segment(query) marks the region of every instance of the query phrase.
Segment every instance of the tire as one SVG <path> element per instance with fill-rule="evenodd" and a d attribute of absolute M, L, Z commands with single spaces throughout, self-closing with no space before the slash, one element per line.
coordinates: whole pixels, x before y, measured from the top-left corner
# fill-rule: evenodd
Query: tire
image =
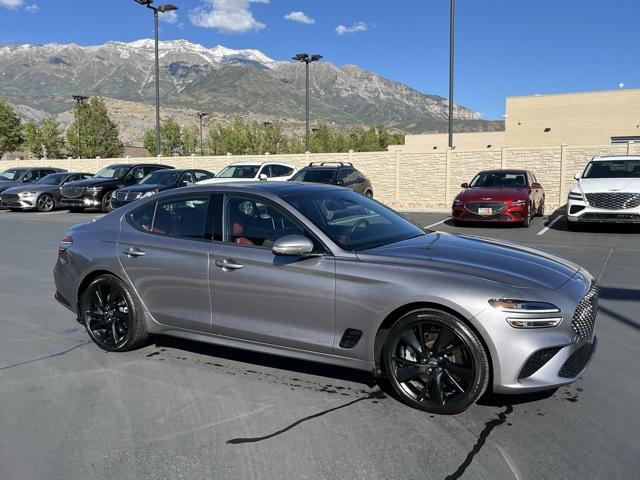
<path fill-rule="evenodd" d="M 521 226 L 525 228 L 529 228 L 531 223 L 531 206 L 530 206 L 527 212 L 527 214 L 521 225 Z"/>
<path fill-rule="evenodd" d="M 106 213 L 110 212 L 111 210 L 111 204 L 110 199 L 111 201 L 111 196 L 113 192 L 105 192 L 102 199 L 101 204 L 101 209 L 100 207 L 101 212 Z"/>
<path fill-rule="evenodd" d="M 545 202 L 544 197 L 539 208 L 535 215 L 538 217 L 544 217 L 545 213 Z"/>
<path fill-rule="evenodd" d="M 85 209 L 82 207 L 70 207 L 68 208 L 69 212 L 76 213 L 83 213 Z"/>
<path fill-rule="evenodd" d="M 489 360 L 486 352 L 479 338 L 463 321 L 448 313 L 434 309 L 422 309 L 411 312 L 400 319 L 391 329 L 386 339 L 382 352 L 381 363 L 392 387 L 402 402 L 412 407 L 435 414 L 456 414 L 465 410 L 477 400 L 487 389 L 490 373 Z"/>
<path fill-rule="evenodd" d="M 364 194 L 365 196 L 369 198 L 373 198 L 373 192 L 370 190 L 366 190 Z"/>
<path fill-rule="evenodd" d="M 143 346 L 148 338 L 143 311 L 143 307 L 135 296 L 131 294 L 130 288 L 116 276 L 109 274 L 105 274 L 94 279 L 80 295 L 80 320 L 84 325 L 92 341 L 102 349 L 111 352 L 129 351 Z"/>
<path fill-rule="evenodd" d="M 52 196 L 48 194 L 43 194 L 38 197 L 36 204 L 36 210 L 39 212 L 48 212 L 52 211 L 55 207 L 55 202 Z"/>

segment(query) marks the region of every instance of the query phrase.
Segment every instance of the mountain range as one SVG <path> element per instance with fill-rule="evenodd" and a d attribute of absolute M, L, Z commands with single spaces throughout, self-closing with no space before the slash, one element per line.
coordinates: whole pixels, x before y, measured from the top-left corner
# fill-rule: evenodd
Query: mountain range
<path fill-rule="evenodd" d="M 104 97 L 114 118 L 120 125 L 125 143 L 139 144 L 143 131 L 153 125 L 154 79 L 154 41 L 145 39 L 127 43 L 114 41 L 96 46 L 81 46 L 74 44 L 0 44 L 0 95 L 12 103 L 23 118 L 38 120 L 54 114 L 65 124 L 70 120 L 69 111 L 73 103 L 72 95 L 98 95 Z M 160 42 L 161 96 L 163 117 L 174 116 L 178 121 L 195 123 L 197 111 L 205 111 L 214 119 L 225 121 L 235 116 L 262 121 L 279 121 L 291 130 L 302 131 L 305 110 L 305 66 L 297 62 L 274 60 L 256 49 L 235 50 L 219 46 L 209 48 L 182 40 Z M 446 130 L 448 103 L 443 97 L 423 93 L 354 65 L 337 66 L 329 61 L 311 64 L 311 114 L 314 121 L 323 120 L 339 128 L 383 124 L 390 129 L 416 133 Z M 455 105 L 456 128 L 462 131 L 503 129 L 503 122 L 482 120 L 472 109 Z"/>

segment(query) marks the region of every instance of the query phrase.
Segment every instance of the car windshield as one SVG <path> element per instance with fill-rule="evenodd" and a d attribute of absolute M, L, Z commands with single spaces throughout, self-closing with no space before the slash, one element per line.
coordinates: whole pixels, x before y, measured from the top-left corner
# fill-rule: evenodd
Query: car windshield
<path fill-rule="evenodd" d="M 423 230 L 404 218 L 380 204 L 370 199 L 352 191 L 340 191 L 336 190 L 287 196 L 283 198 L 312 222 L 334 242 L 342 248 L 349 251 L 364 250 L 382 246 L 417 237 L 426 234 Z"/>
<path fill-rule="evenodd" d="M 68 174 L 64 173 L 56 173 L 47 175 L 36 182 L 36 184 L 47 185 L 57 185 L 61 184 L 64 179 L 68 177 Z"/>
<path fill-rule="evenodd" d="M 175 184 L 180 173 L 181 172 L 155 172 L 146 176 L 139 184 L 158 185 L 167 186 Z"/>
<path fill-rule="evenodd" d="M 104 178 L 119 179 L 124 177 L 130 169 L 132 167 L 126 166 L 109 166 L 104 168 L 95 174 L 94 178 Z"/>
<path fill-rule="evenodd" d="M 255 178 L 260 167 L 257 165 L 238 165 L 234 166 L 229 166 L 223 169 L 216 177 L 229 178 L 245 178 L 250 179 Z"/>
<path fill-rule="evenodd" d="M 320 183 L 331 183 L 335 176 L 337 170 L 333 169 L 311 169 L 307 170 L 301 170 L 290 180 L 295 181 L 309 182 Z"/>
<path fill-rule="evenodd" d="M 526 187 L 527 183 L 525 174 L 520 172 L 483 172 L 476 175 L 470 184 L 470 187 L 487 188 L 511 188 Z"/>
<path fill-rule="evenodd" d="M 636 178 L 640 177 L 640 160 L 612 160 L 610 161 L 600 161 L 590 162 L 587 166 L 581 178 L 589 179 L 592 178 Z"/>
<path fill-rule="evenodd" d="M 19 179 L 26 171 L 25 169 L 8 169 L 1 172 L 0 173 L 0 180 L 7 181 L 15 181 Z"/>

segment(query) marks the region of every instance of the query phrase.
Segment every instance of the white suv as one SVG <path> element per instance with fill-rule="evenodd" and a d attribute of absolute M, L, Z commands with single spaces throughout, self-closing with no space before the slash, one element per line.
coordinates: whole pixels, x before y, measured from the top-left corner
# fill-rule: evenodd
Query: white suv
<path fill-rule="evenodd" d="M 275 162 L 238 162 L 230 165 L 221 170 L 215 177 L 198 182 L 200 184 L 225 183 L 229 182 L 258 181 L 262 180 L 269 181 L 287 181 L 296 173 L 296 169 L 291 165 Z"/>
<path fill-rule="evenodd" d="M 575 230 L 584 222 L 591 222 L 640 223 L 640 156 L 610 156 L 608 157 L 594 157 L 582 174 L 578 173 L 575 177 L 578 182 L 570 191 L 568 199 L 567 210 L 570 229 Z"/>

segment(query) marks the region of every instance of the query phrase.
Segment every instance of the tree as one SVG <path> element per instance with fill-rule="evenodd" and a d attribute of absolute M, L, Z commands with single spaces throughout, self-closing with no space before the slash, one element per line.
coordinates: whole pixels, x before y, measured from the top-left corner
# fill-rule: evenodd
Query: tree
<path fill-rule="evenodd" d="M 62 129 L 58 121 L 53 118 L 46 118 L 40 126 L 31 121 L 27 123 L 23 126 L 23 136 L 24 144 L 30 154 L 37 157 L 52 158 L 63 158 L 65 143 Z"/>
<path fill-rule="evenodd" d="M 161 123 L 160 132 L 161 156 L 172 156 L 175 154 L 179 155 L 184 154 L 183 150 L 182 131 L 181 127 L 173 117 L 171 117 Z M 156 134 L 155 129 L 146 131 L 143 138 L 143 145 L 154 157 L 156 153 Z"/>
<path fill-rule="evenodd" d="M 124 152 L 124 146 L 118 137 L 119 132 L 116 124 L 111 120 L 104 100 L 98 97 L 92 97 L 88 103 L 75 105 L 73 109 L 74 120 L 67 131 L 67 138 L 71 155 L 79 157 L 92 158 L 99 156 L 105 158 L 121 157 Z"/>
<path fill-rule="evenodd" d="M 21 123 L 19 118 L 12 107 L 4 100 L 0 98 L 0 159 L 4 154 L 4 153 L 16 150 L 20 145 L 22 141 L 21 132 Z"/>
<path fill-rule="evenodd" d="M 199 127 L 193 124 L 182 128 L 181 136 L 182 140 L 182 154 L 186 156 L 194 154 L 200 153 L 200 131 Z"/>

